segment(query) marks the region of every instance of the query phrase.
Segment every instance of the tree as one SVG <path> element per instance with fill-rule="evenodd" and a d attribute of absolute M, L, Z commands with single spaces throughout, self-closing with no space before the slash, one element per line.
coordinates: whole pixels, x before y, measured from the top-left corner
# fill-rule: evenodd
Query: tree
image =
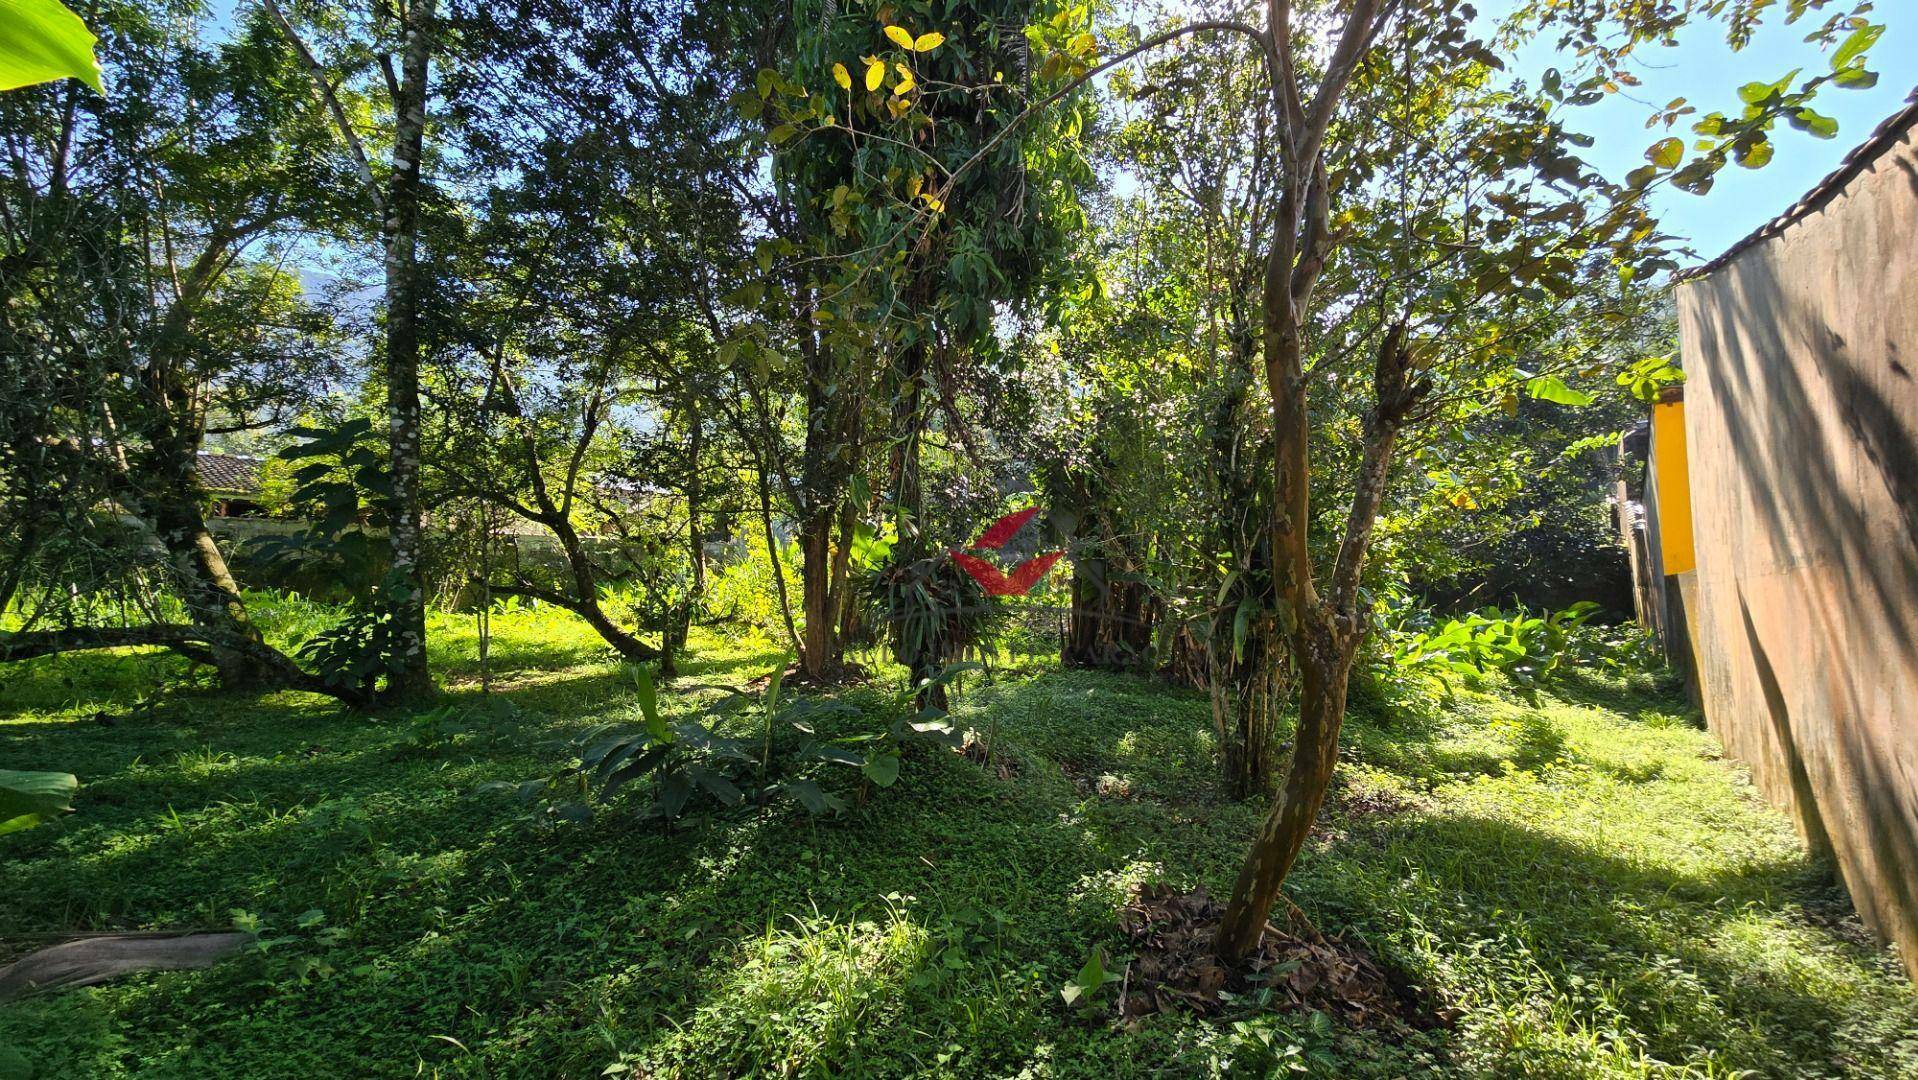
<path fill-rule="evenodd" d="M 263 0 L 263 8 L 297 51 L 318 99 L 325 104 L 356 170 L 381 248 L 384 285 L 385 335 L 383 357 L 388 425 L 389 506 L 386 516 L 392 566 L 380 591 L 391 649 L 386 695 L 402 699 L 432 692 L 433 684 L 427 662 L 421 495 L 420 326 L 420 209 L 424 185 L 429 67 L 437 45 L 436 0 L 402 0 L 395 4 L 374 3 L 364 17 L 367 42 L 351 47 L 347 61 L 330 70 L 306 43 L 275 0 Z M 390 138 L 390 156 L 384 176 L 377 174 L 359 129 L 353 124 L 342 98 L 344 83 L 366 81 L 367 69 L 377 66 L 383 91 L 355 95 L 369 100 L 383 96 L 389 111 L 382 133 Z M 349 16 L 343 11 L 327 13 L 329 17 Z"/>
<path fill-rule="evenodd" d="M 288 54 L 258 22 L 243 23 L 231 42 L 211 51 L 196 44 L 192 32 L 130 10 L 116 13 L 116 83 L 125 93 L 106 100 L 71 83 L 10 95 L 2 102 L 15 171 L 0 198 L 7 290 L 0 327 L 10 358 L 0 424 L 0 483 L 13 524 L 0 600 L 17 600 L 23 585 L 38 584 L 27 628 L 0 641 L 0 655 L 13 659 L 68 649 L 151 643 L 214 664 L 227 686 L 314 684 L 292 661 L 265 645 L 203 516 L 197 461 L 205 436 L 271 426 L 307 397 L 334 367 L 322 311 L 313 309 L 279 259 L 295 222 L 326 219 L 337 202 L 340 180 L 319 152 L 323 122 L 304 94 L 287 90 Z M 91 624 L 90 600 L 104 592 L 141 611 L 148 623 L 107 628 Z M 154 545 L 168 556 L 157 581 L 143 570 Z M 184 608 L 185 624 L 165 607 L 172 598 Z"/>
<path fill-rule="evenodd" d="M 1825 126 L 1804 103 L 1823 83 L 1865 85 L 1862 53 L 1877 36 L 1862 19 L 1834 16 L 1822 31 L 1827 40 L 1851 31 L 1833 58 L 1833 75 L 1813 77 L 1792 93 L 1782 83 L 1741 89 L 1748 110 L 1738 122 L 1710 115 L 1698 127 L 1713 149 L 1685 167 L 1664 141 L 1647 151 L 1651 166 L 1615 185 L 1596 175 L 1566 147 L 1578 144 L 1552 110 L 1599 99 L 1617 84 L 1617 63 L 1637 44 L 1664 39 L 1690 17 L 1728 16 L 1735 44 L 1765 3 L 1685 2 L 1612 11 L 1608 5 L 1534 4 L 1520 17 L 1568 24 L 1602 68 L 1567 93 L 1562 74 L 1548 75 L 1542 99 L 1498 94 L 1471 111 L 1455 165 L 1437 173 L 1449 196 L 1418 197 L 1395 218 L 1379 215 L 1372 229 L 1422 273 L 1372 275 L 1372 303 L 1344 301 L 1373 316 L 1340 333 L 1320 322 L 1320 281 L 1341 250 L 1354 249 L 1352 224 L 1333 205 L 1397 180 L 1400 193 L 1421 188 L 1418 172 L 1381 176 L 1367 139 L 1388 126 L 1392 104 L 1423 105 L 1422 91 L 1445 88 L 1450 71 L 1497 68 L 1496 54 L 1469 33 L 1467 12 L 1441 0 L 1360 0 L 1325 7 L 1274 0 L 1261 27 L 1228 18 L 1189 23 L 1152 35 L 1087 72 L 1091 76 L 1155 48 L 1202 33 L 1237 34 L 1255 45 L 1265 71 L 1276 131 L 1261 166 L 1276 173 L 1276 206 L 1261 263 L 1258 320 L 1260 360 L 1268 400 L 1274 489 L 1269 524 L 1275 611 L 1298 673 L 1299 719 L 1286 778 L 1246 857 L 1214 942 L 1220 957 L 1234 962 L 1253 946 L 1318 813 L 1335 766 L 1351 664 L 1368 625 L 1360 594 L 1367 553 L 1402 432 L 1474 399 L 1525 391 L 1548 398 L 1567 391 L 1559 374 L 1520 370 L 1506 333 L 1513 327 L 1535 330 L 1578 296 L 1581 284 L 1614 278 L 1621 286 L 1676 266 L 1642 203 L 1649 186 L 1666 180 L 1691 190 L 1732 157 L 1753 168 L 1769 159 L 1767 131 L 1781 117 L 1818 134 Z M 1314 547 L 1311 387 L 1347 370 L 1369 356 L 1369 387 L 1343 523 L 1333 534 L 1328 575 L 1320 579 Z M 1342 345 L 1335 363 L 1306 363 L 1317 345 Z M 1368 91 L 1384 92 L 1385 100 L 1352 107 Z M 1626 43 L 1593 44 L 1614 27 Z M 1313 41 L 1330 42 L 1330 52 L 1314 53 Z M 1456 335 L 1473 322 L 1481 334 Z M 1414 134 L 1412 149 L 1432 145 Z M 1335 169 L 1343 150 L 1352 164 Z"/>
<path fill-rule="evenodd" d="M 704 578 L 703 480 L 711 450 L 700 400 L 717 387 L 712 265 L 735 260 L 740 217 L 727 136 L 737 126 L 712 70 L 716 49 L 699 4 L 634 13 L 622 5 L 536 4 L 513 9 L 475 3 L 455 8 L 448 22 L 464 44 L 463 64 L 442 86 L 458 128 L 447 137 L 460 160 L 488 183 L 461 220 L 431 234 L 443 253 L 435 266 L 447 304 L 431 324 L 436 414 L 431 462 L 438 498 L 475 498 L 548 531 L 559 544 L 568 572 L 557 587 L 536 582 L 507 563 L 493 591 L 532 596 L 578 613 L 627 660 L 669 659 L 686 634 Z M 660 546 L 658 512 L 669 494 L 684 504 L 685 543 L 670 545 L 682 572 L 659 579 L 661 647 L 648 645 L 606 611 L 599 589 L 609 578 L 659 570 L 660 558 L 632 556 Z M 667 451 L 683 432 L 685 453 Z M 609 536 L 583 536 L 588 526 Z"/>
<path fill-rule="evenodd" d="M 911 4 L 868 7 L 803 23 L 793 71 L 763 70 L 747 110 L 771 125 L 768 140 L 785 148 L 775 160 L 804 244 L 783 238 L 766 248 L 767 266 L 783 258 L 782 273 L 806 266 L 792 291 L 769 294 L 761 286 L 746 298 L 782 311 L 797 302 L 808 321 L 799 333 L 808 422 L 798 506 L 807 591 L 805 668 L 824 670 L 835 650 L 835 612 L 857 508 L 846 501 L 852 476 L 868 444 L 862 415 L 869 402 L 884 405 L 884 489 L 899 539 L 893 550 L 895 565 L 926 576 L 935 560 L 924 522 L 921 447 L 935 411 L 956 424 L 955 374 L 995 346 L 992 321 L 1000 306 L 1039 299 L 1052 282 L 1065 234 L 1080 221 L 1075 190 L 1089 179 L 1073 138 L 1083 120 L 1072 112 L 1011 139 L 1029 87 L 1059 81 L 1092 45 L 1083 8 L 1032 11 L 990 4 L 969 8 Z M 930 648 L 915 647 L 910 634 L 894 642 L 916 681 L 937 670 Z M 1062 47 L 1044 64 L 1031 63 L 1026 38 L 1009 29 L 1030 17 L 1043 24 L 1039 48 Z M 962 167 L 987 161 L 1011 183 L 995 182 L 994 173 Z M 878 371 L 859 357 L 876 348 L 885 363 Z"/>
<path fill-rule="evenodd" d="M 1518 108 L 1509 122 L 1476 134 L 1469 162 L 1487 179 L 1502 181 L 1520 169 L 1561 185 L 1605 192 L 1606 204 L 1587 207 L 1581 197 L 1553 198 L 1533 185 L 1509 185 L 1478 214 L 1439 202 L 1426 216 L 1455 220 L 1461 232 L 1453 243 L 1412 229 L 1407 239 L 1422 239 L 1436 266 L 1455 266 L 1474 289 L 1430 287 L 1423 310 L 1389 315 L 1372 351 L 1371 404 L 1364 419 L 1361 456 L 1331 570 L 1322 593 L 1310 543 L 1311 433 L 1306 359 L 1318 280 L 1346 240 L 1334 223 L 1333 205 L 1341 186 L 1328 168 L 1328 137 L 1349 90 L 1376 78 L 1389 83 L 1394 67 L 1367 63 L 1390 45 L 1425 53 L 1395 70 L 1429 72 L 1445 57 L 1497 66 L 1488 48 L 1469 37 L 1464 19 L 1447 4 L 1355 0 L 1334 18 L 1333 46 L 1312 84 L 1304 82 L 1292 3 L 1274 0 L 1261 35 L 1278 125 L 1279 210 L 1262 285 L 1262 360 L 1272 416 L 1275 488 L 1271 535 L 1280 616 L 1299 674 L 1299 718 L 1287 777 L 1248 854 L 1224 911 L 1214 947 L 1223 958 L 1235 961 L 1256 944 L 1285 878 L 1312 828 L 1336 762 L 1350 668 L 1366 625 L 1359 601 L 1360 579 L 1397 443 L 1408 422 L 1435 417 L 1435 380 L 1451 376 L 1459 394 L 1487 389 L 1478 365 L 1427 355 L 1435 342 L 1418 337 L 1447 331 L 1483 301 L 1506 319 L 1538 289 L 1568 299 L 1600 269 L 1629 268 L 1628 279 L 1669 263 L 1641 203 L 1647 175 L 1623 187 L 1599 181 L 1565 148 L 1566 136 L 1547 113 Z M 1734 147 L 1763 128 L 1727 135 L 1723 121 L 1714 130 Z M 1476 229 L 1497 248 L 1467 246 Z M 1588 28 L 1603 24 L 1605 12 L 1585 12 Z M 1677 163 L 1655 155 L 1654 169 Z M 1627 33 L 1648 33 L 1628 18 Z"/>

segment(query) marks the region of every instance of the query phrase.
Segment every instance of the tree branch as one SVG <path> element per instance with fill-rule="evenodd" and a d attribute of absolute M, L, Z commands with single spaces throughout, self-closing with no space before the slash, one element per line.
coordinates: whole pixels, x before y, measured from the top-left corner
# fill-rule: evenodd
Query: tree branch
<path fill-rule="evenodd" d="M 275 0 L 262 0 L 263 9 L 286 36 L 298 55 L 322 101 L 328 109 L 349 149 L 361 180 L 380 215 L 385 215 L 385 199 L 370 166 L 370 160 L 362 142 L 350 123 L 336 93 L 326 79 L 323 67 L 289 22 Z"/>

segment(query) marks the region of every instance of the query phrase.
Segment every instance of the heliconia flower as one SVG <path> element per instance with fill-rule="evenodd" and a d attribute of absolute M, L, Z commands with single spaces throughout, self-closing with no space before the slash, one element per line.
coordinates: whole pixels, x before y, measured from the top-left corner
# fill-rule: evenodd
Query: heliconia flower
<path fill-rule="evenodd" d="M 1034 557 L 1016 567 L 1010 576 L 1010 584 L 1013 590 L 1010 595 L 1023 595 L 1030 591 L 1062 556 L 1063 551 L 1054 551 Z"/>
<path fill-rule="evenodd" d="M 1062 556 L 1064 552 L 1050 552 L 1030 559 L 1016 567 L 1010 577 L 991 563 L 956 549 L 949 552 L 954 561 L 980 584 L 990 596 L 1019 596 L 1027 594 Z"/>
<path fill-rule="evenodd" d="M 991 525 L 971 546 L 975 549 L 995 550 L 1001 547 L 1040 511 L 1038 505 L 1004 515 Z"/>
<path fill-rule="evenodd" d="M 1011 595 L 1013 586 L 1010 578 L 995 566 L 975 556 L 954 549 L 949 552 L 952 559 L 984 588 L 988 595 L 994 596 Z"/>

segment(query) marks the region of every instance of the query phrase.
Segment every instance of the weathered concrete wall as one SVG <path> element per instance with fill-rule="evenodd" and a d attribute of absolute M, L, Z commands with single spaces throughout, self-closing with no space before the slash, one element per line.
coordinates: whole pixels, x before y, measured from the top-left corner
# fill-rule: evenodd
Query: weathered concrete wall
<path fill-rule="evenodd" d="M 1908 123 L 1885 138 L 1787 225 L 1677 289 L 1684 355 L 1686 424 L 1697 570 L 1680 578 L 1708 723 L 1733 755 L 1750 764 L 1758 787 L 1795 817 L 1809 844 L 1831 852 L 1867 925 L 1899 945 L 1907 967 L 1918 977 L 1918 150 Z"/>

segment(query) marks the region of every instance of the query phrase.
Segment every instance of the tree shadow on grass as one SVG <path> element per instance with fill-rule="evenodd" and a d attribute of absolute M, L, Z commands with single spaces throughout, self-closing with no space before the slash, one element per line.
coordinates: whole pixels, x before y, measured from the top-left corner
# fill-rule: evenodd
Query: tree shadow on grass
<path fill-rule="evenodd" d="M 1433 813 L 1390 818 L 1303 861 L 1291 887 L 1293 898 L 1317 916 L 1344 922 L 1444 980 L 1449 996 L 1510 1001 L 1516 994 L 1564 1021 L 1615 1033 L 1666 1063 L 1695 1062 L 1714 1056 L 1722 1063 L 1771 1075 L 1795 1075 L 1812 1063 L 1857 1063 L 1849 1075 L 1881 1075 L 1865 1061 L 1886 1062 L 1901 1029 L 1906 1054 L 1918 1051 L 1918 1004 L 1896 994 L 1895 977 L 1879 987 L 1890 1015 L 1863 1031 L 1855 994 L 1889 970 L 1884 953 L 1806 917 L 1806 908 L 1824 902 L 1823 874 L 1801 856 L 1744 861 L 1725 871 L 1691 874 L 1548 834 L 1509 821 L 1467 814 Z"/>
<path fill-rule="evenodd" d="M 245 907 L 280 924 L 311 906 L 350 934 L 336 949 L 301 936 L 291 950 L 327 958 L 337 972 L 306 985 L 288 976 L 263 981 L 244 968 L 155 977 L 33 1008 L 44 1022 L 75 1013 L 149 1073 L 372 1072 L 433 1068 L 595 1074 L 618 1052 L 669 1057 L 685 1046 L 734 1054 L 742 1074 L 802 1041 L 826 1009 L 845 1032 L 807 1066 L 853 1073 L 934 1045 L 964 1044 L 963 1072 L 1014 1073 L 1036 1053 L 1113 1052 L 1153 1060 L 1154 1031 L 1073 1040 L 1056 990 L 1096 944 L 1117 942 L 1112 917 L 1129 883 L 1146 876 L 1223 888 L 1263 807 L 1217 799 L 1206 701 L 1143 681 L 1070 673 L 1005 679 L 962 698 L 957 716 L 972 727 L 996 714 L 1005 746 L 1034 766 L 1004 780 L 945 750 L 915 745 L 901 780 L 843 818 L 814 821 L 789 806 L 715 816 L 672 831 L 634 819 L 630 800 L 585 826 L 536 830 L 512 801 L 471 796 L 479 778 L 519 778 L 547 755 L 537 747 L 624 699 L 623 676 L 615 669 L 570 674 L 503 694 L 527 710 L 480 745 L 396 756 L 392 731 L 364 724 L 321 725 L 334 749 L 205 770 L 137 771 L 100 786 L 123 804 L 86 835 L 96 847 L 74 871 L 52 847 L 28 849 L 4 888 L 17 910 L 47 891 L 137 920 L 157 912 Z M 1797 974 L 1792 957 L 1748 946 L 1752 923 L 1790 919 L 1805 887 L 1799 861 L 1741 863 L 1727 873 L 1694 875 L 1501 820 L 1442 811 L 1368 817 L 1308 852 L 1290 889 L 1326 930 L 1353 929 L 1403 967 L 1480 1009 L 1502 1001 L 1532 1022 L 1607 1025 L 1669 1062 L 1711 1055 L 1767 1073 L 1839 1055 L 1871 1037 Z M 804 956 L 762 949 L 768 927 L 840 927 L 864 941 L 893 913 L 955 949 L 912 954 L 908 967 L 842 998 L 797 979 Z M 1375 768 L 1443 761 L 1447 726 L 1410 716 L 1355 724 L 1352 741 Z M 300 727 L 188 726 L 218 751 L 261 750 Z M 1840 969 L 1867 963 L 1808 927 L 1792 931 Z M 1063 764 L 1132 780 L 1127 788 L 1083 788 Z M 177 837 L 152 826 L 169 806 L 187 820 Z M 776 965 L 777 995 L 748 960 Z M 1513 728 L 1542 757 L 1553 740 Z M 992 911 L 986 932 L 966 912 Z"/>

